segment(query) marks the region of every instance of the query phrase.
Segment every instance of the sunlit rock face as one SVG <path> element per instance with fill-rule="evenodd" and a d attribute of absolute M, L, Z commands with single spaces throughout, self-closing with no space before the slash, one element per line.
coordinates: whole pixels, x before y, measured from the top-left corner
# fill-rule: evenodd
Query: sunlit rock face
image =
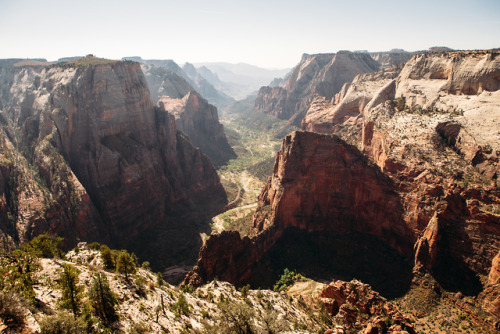
<path fill-rule="evenodd" d="M 45 181 L 48 189 L 41 186 L 42 197 L 48 198 L 49 208 L 57 205 L 50 205 L 54 191 L 61 207 L 70 202 L 73 212 L 66 214 L 69 224 L 77 228 L 62 227 L 60 214 L 51 212 L 56 209 L 39 210 L 38 219 L 27 219 L 16 239 L 25 240 L 42 231 L 62 232 L 72 240 L 106 240 L 119 247 L 148 248 L 135 242 L 148 231 L 167 227 L 187 214 L 212 212 L 224 206 L 227 200 L 211 161 L 176 128 L 174 117 L 163 110 L 153 106 L 146 81 L 138 63 L 109 61 L 98 63 L 89 58 L 88 63 L 72 63 L 34 69 L 20 67 L 14 73 L 9 97 L 4 106 L 10 122 L 19 125 L 25 145 L 32 149 L 34 156 L 33 167 Z M 198 218 L 186 218 L 186 225 L 191 225 L 189 221 Z M 18 216 L 22 222 L 28 215 Z"/>

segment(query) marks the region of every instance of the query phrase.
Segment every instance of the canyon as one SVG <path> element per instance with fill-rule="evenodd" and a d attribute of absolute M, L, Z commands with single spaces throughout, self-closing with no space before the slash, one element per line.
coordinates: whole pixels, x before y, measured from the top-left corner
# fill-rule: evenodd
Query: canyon
<path fill-rule="evenodd" d="M 211 161 L 178 129 L 173 116 L 163 109 L 153 105 L 145 77 L 138 63 L 106 60 L 89 56 L 72 62 L 46 66 L 2 63 L 2 125 L 1 196 L 2 238 L 5 244 L 24 242 L 45 231 L 62 235 L 70 248 L 79 240 L 95 240 L 135 251 L 140 257 L 150 259 L 154 267 L 161 268 L 173 261 L 194 256 L 201 242 L 198 234 L 203 225 L 199 223 L 228 203 L 226 195 Z"/>
<path fill-rule="evenodd" d="M 306 111 L 301 121 L 302 130 L 286 136 L 276 157 L 273 173 L 262 191 L 249 234 L 241 237 L 237 232 L 224 232 L 211 236 L 201 248 L 198 263 L 185 279 L 185 284 L 199 285 L 215 277 L 237 284 L 272 282 L 266 275 L 274 276 L 286 266 L 325 277 L 360 277 L 380 292 L 392 298 L 410 293 L 425 272 L 436 279 L 435 285 L 444 291 L 457 292 L 476 298 L 476 303 L 494 317 L 484 321 L 494 328 L 498 309 L 498 255 L 500 248 L 500 193 L 498 189 L 498 132 L 500 68 L 498 50 L 482 51 L 430 52 L 416 54 L 403 65 L 398 64 L 358 74 L 332 94 L 315 94 L 301 109 Z M 271 88 L 276 99 L 266 104 L 279 115 L 289 117 L 294 113 L 282 113 L 289 90 Z M 313 64 L 327 55 L 305 56 L 295 72 L 309 62 Z M 398 292 L 390 289 L 380 282 L 384 280 L 401 287 Z M 330 271 L 320 273 L 322 267 L 329 267 Z"/>
<path fill-rule="evenodd" d="M 181 68 L 170 60 L 113 61 L 89 56 L 51 65 L 43 60 L 0 60 L 0 235 L 3 248 L 10 249 L 46 231 L 63 236 L 68 250 L 80 241 L 97 241 L 134 252 L 158 271 L 176 265 L 184 268 L 196 262 L 179 288 L 147 291 L 153 301 L 164 293 L 170 304 L 184 291 L 195 291 L 187 300 L 215 314 L 220 311 L 208 293 L 257 305 L 261 330 L 266 324 L 261 296 L 280 305 L 276 309 L 291 331 L 293 317 L 315 321 L 323 316 L 303 313 L 321 302 L 336 332 L 407 333 L 438 331 L 436 317 L 446 327 L 442 309 L 459 323 L 450 330 L 466 333 L 459 320 L 466 317 L 476 332 L 492 332 L 500 329 L 500 165 L 500 58 L 498 50 L 458 51 L 439 49 L 413 53 L 398 50 L 376 53 L 340 51 L 334 54 L 305 55 L 288 76 L 260 89 L 254 103 L 251 97 L 236 108 L 249 108 L 242 113 L 225 110 L 220 121 L 217 108 L 198 90 L 204 78 L 190 63 Z M 245 199 L 243 216 L 209 226 L 210 219 L 222 211 L 237 206 L 247 186 L 237 182 L 254 182 L 242 160 L 258 167 L 258 179 L 270 173 L 255 203 Z M 167 327 L 174 332 L 182 332 L 173 322 L 199 328 L 217 323 L 197 313 L 187 321 L 168 313 L 160 323 L 141 313 L 140 318 L 152 328 Z M 309 278 L 295 282 L 281 295 L 268 291 L 288 267 Z M 113 285 L 132 311 L 122 311 L 129 318 L 138 305 L 125 296 L 126 284 L 115 276 Z M 80 261 L 82 254 L 92 253 L 87 262 L 99 268 L 98 257 L 82 245 L 80 251 L 71 250 L 69 261 Z M 270 172 L 265 167 L 276 136 L 283 138 Z M 267 133 L 255 143 L 237 139 L 254 128 Z M 48 276 L 57 264 L 44 260 Z M 221 126 L 237 119 L 238 123 L 228 129 Z M 152 281 L 151 273 L 141 272 L 141 276 Z M 53 306 L 43 289 L 40 296 Z M 227 207 L 231 186 L 234 198 Z M 90 277 L 91 269 L 81 269 Z M 129 330 L 129 322 L 119 325 Z"/>
<path fill-rule="evenodd" d="M 255 101 L 255 109 L 265 113 L 270 113 L 281 119 L 289 120 L 291 124 L 300 126 L 302 120 L 315 97 L 320 96 L 329 100 L 342 90 L 343 84 L 351 82 L 358 74 L 376 72 L 387 67 L 404 63 L 411 57 L 411 53 L 400 50 L 376 53 L 341 51 L 330 54 L 304 54 L 298 65 L 288 74 L 286 79 L 274 86 L 265 86 L 260 89 Z"/>

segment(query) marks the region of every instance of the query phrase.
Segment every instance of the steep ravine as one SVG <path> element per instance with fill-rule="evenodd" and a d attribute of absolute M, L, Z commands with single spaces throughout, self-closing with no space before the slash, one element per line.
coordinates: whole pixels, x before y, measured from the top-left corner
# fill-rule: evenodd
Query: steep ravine
<path fill-rule="evenodd" d="M 22 199 L 35 193 L 14 180 L 9 183 L 18 200 L 9 207 L 16 210 L 14 240 L 24 241 L 43 231 L 63 234 L 69 245 L 76 240 L 97 240 L 109 242 L 112 246 L 130 249 L 147 259 L 157 268 L 169 263 L 192 258 L 201 243 L 199 232 L 207 216 L 223 207 L 228 201 L 210 160 L 177 129 L 173 116 L 161 109 L 153 106 L 146 81 L 138 63 L 109 61 L 88 57 L 71 63 L 48 67 L 19 67 L 15 69 L 9 96 L 3 100 L 8 122 L 6 129 L 13 133 L 4 137 L 4 144 L 15 158 L 20 147 L 29 160 L 5 158 L 2 165 L 9 172 L 30 169 L 41 182 L 30 183 L 40 194 L 40 200 Z M 32 203 L 45 203 L 43 208 L 36 209 L 36 214 L 19 214 L 25 210 L 31 213 L 35 208 Z M 70 202 L 72 211 L 61 216 Z M 9 138 L 16 138 L 14 145 Z"/>

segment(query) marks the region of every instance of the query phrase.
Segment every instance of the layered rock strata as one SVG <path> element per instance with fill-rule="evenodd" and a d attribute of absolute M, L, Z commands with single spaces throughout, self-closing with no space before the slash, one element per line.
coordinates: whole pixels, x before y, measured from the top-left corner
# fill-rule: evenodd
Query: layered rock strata
<path fill-rule="evenodd" d="M 216 276 L 237 283 L 246 281 L 248 269 L 263 257 L 287 229 L 296 228 L 306 231 L 331 230 L 375 236 L 401 254 L 413 259 L 415 267 L 430 271 L 445 290 L 477 296 L 483 289 L 482 279 L 491 272 L 489 286 L 482 296 L 488 312 L 495 314 L 498 292 L 494 278 L 498 261 L 494 260 L 500 249 L 500 195 L 497 182 L 498 155 L 496 149 L 500 143 L 498 135 L 499 89 L 497 85 L 500 65 L 496 51 L 460 52 L 415 55 L 403 68 L 360 76 L 331 100 L 318 98 L 303 124 L 304 129 L 327 132 L 328 135 L 300 132 L 287 136 L 277 157 L 274 172 L 259 198 L 259 206 L 254 216 L 254 236 L 247 239 L 223 234 L 211 237 L 200 254 L 198 265 L 190 277 L 201 281 Z M 210 267 L 218 258 L 225 259 L 227 263 Z M 229 262 L 238 270 L 224 269 Z"/>
<path fill-rule="evenodd" d="M 209 157 L 214 165 L 218 167 L 228 162 L 228 160 L 236 158 L 236 155 L 230 146 L 226 137 L 223 126 L 219 121 L 217 108 L 210 104 L 198 93 L 194 89 L 185 79 L 166 68 L 161 67 L 149 66 L 142 64 L 141 67 L 143 70 L 150 89 L 152 93 L 153 101 L 159 105 L 162 109 L 174 115 L 177 128 L 188 136 L 194 145 Z"/>
<path fill-rule="evenodd" d="M 265 113 L 270 113 L 279 118 L 290 120 L 294 125 L 299 125 L 311 103 L 313 95 L 319 95 L 329 100 L 340 91 L 344 84 L 352 81 L 355 76 L 362 73 L 378 71 L 380 66 L 368 53 L 354 53 L 346 51 L 341 51 L 335 54 L 304 55 L 300 62 L 293 70 L 287 80 L 278 87 L 261 87 L 255 102 L 255 108 Z"/>
<path fill-rule="evenodd" d="M 173 115 L 153 106 L 146 81 L 139 64 L 131 62 L 114 62 L 88 57 L 72 63 L 42 68 L 20 67 L 15 73 L 8 98 L 3 100 L 9 120 L 8 132 L 12 130 L 23 139 L 12 146 L 12 134 L 7 134 L 3 141 L 13 158 L 3 160 L 3 167 L 9 175 L 9 185 L 2 194 L 6 198 L 16 198 L 8 207 L 15 230 L 14 240 L 25 241 L 42 231 L 61 232 L 71 239 L 110 241 L 113 246 L 128 247 L 155 229 L 166 229 L 173 222 L 183 218 L 187 227 L 194 218 L 193 212 L 215 211 L 225 205 L 227 200 L 216 172 L 208 158 L 177 130 Z M 21 186 L 21 182 L 11 177 L 16 171 L 22 170 L 24 165 L 42 180 L 30 183 L 37 191 Z M 30 160 L 26 161 L 15 152 L 21 147 Z M 39 206 L 34 215 L 22 214 L 21 209 L 26 207 L 30 213 Z M 138 248 L 147 249 L 148 245 L 134 245 Z M 26 205 L 22 204 L 24 196 L 28 198 Z"/>

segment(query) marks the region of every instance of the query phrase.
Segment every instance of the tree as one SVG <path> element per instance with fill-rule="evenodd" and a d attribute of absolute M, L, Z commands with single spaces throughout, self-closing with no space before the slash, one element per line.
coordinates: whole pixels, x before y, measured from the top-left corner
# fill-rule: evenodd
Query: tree
<path fill-rule="evenodd" d="M 68 264 L 62 264 L 62 270 L 59 275 L 59 285 L 62 291 L 62 297 L 60 301 L 60 306 L 65 309 L 70 309 L 75 317 L 79 314 L 80 306 L 82 297 L 83 287 L 78 285 L 78 279 L 79 273 L 78 269 Z"/>
<path fill-rule="evenodd" d="M 115 268 L 115 264 L 114 257 L 111 250 L 108 246 L 104 245 L 101 245 L 100 251 L 101 253 L 101 257 L 103 261 L 104 267 L 107 269 L 113 269 Z"/>
<path fill-rule="evenodd" d="M 136 266 L 134 260 L 129 253 L 125 251 L 121 251 L 117 258 L 116 264 L 116 268 L 119 273 L 125 274 L 125 277 L 128 281 L 128 275 L 130 274 L 134 274 L 136 271 Z"/>
<path fill-rule="evenodd" d="M 115 310 L 115 306 L 117 303 L 115 296 L 111 289 L 106 275 L 102 272 L 95 274 L 93 279 L 90 285 L 88 293 L 88 297 L 91 304 L 93 313 L 102 320 L 107 322 L 111 322 L 117 319 L 116 311 Z"/>
<path fill-rule="evenodd" d="M 35 272 L 40 268 L 38 261 L 37 253 L 29 243 L 25 243 L 15 250 L 10 252 L 6 251 L 2 251 L 0 254 L 0 289 L 3 291 L 14 291 L 35 302 L 35 293 L 33 287 L 37 282 Z"/>
<path fill-rule="evenodd" d="M 60 246 L 64 238 L 58 236 L 50 235 L 47 233 L 43 233 L 32 239 L 29 243 L 38 254 L 40 257 L 47 258 L 52 258 L 57 257 L 61 258 L 63 256 L 63 252 L 60 250 Z"/>

